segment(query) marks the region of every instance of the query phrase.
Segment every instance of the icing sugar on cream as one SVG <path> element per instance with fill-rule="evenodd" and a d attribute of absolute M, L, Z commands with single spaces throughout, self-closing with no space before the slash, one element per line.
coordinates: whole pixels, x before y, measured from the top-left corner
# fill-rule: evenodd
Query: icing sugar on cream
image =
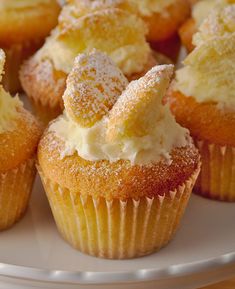
<path fill-rule="evenodd" d="M 124 133 L 120 137 L 110 140 L 107 136 L 110 119 L 109 112 L 92 126 L 83 126 L 81 121 L 72 119 L 68 111 L 52 123 L 49 130 L 55 132 L 58 137 L 62 139 L 65 143 L 64 149 L 61 153 L 62 158 L 76 153 L 83 158 L 90 161 L 107 160 L 111 162 L 115 162 L 121 159 L 128 160 L 133 164 L 143 165 L 162 160 L 170 162 L 170 153 L 172 148 L 185 146 L 190 144 L 188 130 L 179 126 L 175 120 L 167 106 L 162 105 L 162 98 L 166 91 L 165 86 L 169 84 L 170 78 L 162 80 L 160 76 L 162 70 L 169 69 L 171 74 L 173 70 L 172 66 L 161 66 L 153 68 L 148 74 L 140 80 L 144 84 L 141 93 L 157 93 L 150 96 L 154 98 L 154 115 L 151 115 L 151 119 L 155 122 L 151 126 L 146 128 L 146 133 L 140 136 L 134 130 L 132 135 L 125 134 L 125 126 L 123 127 Z M 129 101 L 129 97 L 125 99 L 123 92 L 119 98 L 122 98 L 121 104 L 124 110 Z M 95 57 L 99 58 L 103 55 L 94 51 L 87 57 L 88 66 L 92 64 L 89 61 L 89 57 Z M 154 83 L 152 83 L 153 89 L 149 89 L 149 78 L 155 79 L 158 90 L 154 90 Z M 105 70 L 97 65 L 100 61 L 93 61 L 94 71 Z M 130 88 L 138 86 L 138 80 L 129 84 Z M 148 114 L 141 113 L 140 117 L 149 118 Z M 70 85 L 68 85 L 66 90 L 70 90 Z M 135 89 L 131 90 L 135 95 Z M 141 104 L 144 108 L 146 103 Z M 79 59 L 75 63 L 79 64 Z M 99 97 L 98 94 L 93 97 Z M 122 130 L 122 126 L 118 128 Z"/>

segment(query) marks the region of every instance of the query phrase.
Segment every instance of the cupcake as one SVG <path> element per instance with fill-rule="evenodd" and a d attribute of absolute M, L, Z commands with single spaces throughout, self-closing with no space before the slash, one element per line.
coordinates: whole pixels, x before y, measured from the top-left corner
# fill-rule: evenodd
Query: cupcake
<path fill-rule="evenodd" d="M 184 21 L 189 17 L 190 13 L 190 5 L 187 0 L 159 0 L 155 1 L 143 0 L 142 1 L 136 0 L 128 0 L 134 3 L 137 7 L 138 13 L 140 17 L 144 20 L 148 27 L 147 39 L 150 43 L 152 48 L 166 55 L 172 59 L 172 60 L 176 61 L 179 53 L 180 47 L 180 42 L 177 31 Z"/>
<path fill-rule="evenodd" d="M 235 201 L 235 176 L 234 172 L 235 160 L 235 83 L 234 79 L 235 69 L 235 27 L 234 23 L 235 15 L 235 5 L 231 5 L 220 11 L 216 11 L 209 16 L 202 25 L 199 32 L 195 35 L 196 47 L 188 56 L 184 62 L 185 66 L 176 72 L 176 81 L 169 93 L 171 108 L 178 122 L 183 126 L 189 129 L 202 156 L 202 169 L 195 188 L 196 193 L 211 199 L 216 199 L 224 201 Z"/>
<path fill-rule="evenodd" d="M 95 48 L 105 52 L 109 55 L 128 78 L 139 77 L 156 64 L 156 62 L 149 46 L 145 39 L 147 29 L 143 21 L 135 15 L 121 9 L 113 7 L 108 8 L 104 5 L 93 5 L 93 10 L 81 5 L 69 4 L 63 7 L 62 12 L 59 18 L 59 24 L 48 39 L 45 44 L 32 58 L 25 62 L 20 73 L 20 77 L 23 88 L 29 97 L 38 115 L 46 123 L 60 114 L 63 108 L 62 96 L 65 89 L 66 78 L 72 67 L 75 57 L 82 52 L 88 52 Z"/>
<path fill-rule="evenodd" d="M 199 153 L 192 143 L 187 130 L 177 124 L 168 107 L 162 105 L 162 98 L 166 91 L 173 71 L 173 65 L 154 66 L 145 76 L 130 83 L 107 55 L 97 51 L 93 51 L 87 54 L 82 54 L 77 57 L 72 70 L 67 79 L 67 87 L 63 96 L 65 108 L 64 114 L 52 122 L 40 141 L 38 152 L 38 169 L 58 228 L 64 239 L 81 252 L 104 258 L 119 259 L 138 257 L 157 251 L 169 242 L 177 230 L 199 171 L 200 163 Z"/>
<path fill-rule="evenodd" d="M 166 55 L 175 61 L 178 55 L 180 47 L 180 43 L 177 31 L 180 26 L 190 14 L 190 5 L 187 0 L 159 0 L 155 1 L 143 0 L 115 0 L 111 1 L 103 0 L 69 0 L 67 1 L 78 6 L 82 9 L 90 10 L 97 9 L 97 6 L 116 7 L 136 14 L 143 19 L 147 26 L 148 32 L 146 36 L 152 47 L 159 52 Z"/>
<path fill-rule="evenodd" d="M 45 38 L 56 24 L 58 15 L 60 10 L 60 6 L 56 0 L 0 0 L 0 47 L 3 48 L 6 54 L 6 60 L 5 73 L 3 77 L 3 84 L 5 89 L 13 93 L 19 91 L 21 88 L 18 75 L 20 66 L 24 60 L 34 53 L 43 43 Z"/>
<path fill-rule="evenodd" d="M 194 48 L 196 44 L 195 44 L 193 40 L 193 36 L 198 30 L 203 21 L 214 9 L 218 9 L 218 10 L 222 9 L 227 5 L 235 3 L 235 1 L 233 0 L 202 0 L 200 1 L 196 1 L 195 5 L 193 5 L 192 12 L 192 16 L 188 19 L 186 20 L 184 24 L 180 27 L 179 32 L 180 37 L 183 44 L 186 48 L 188 52 L 191 52 Z"/>
<path fill-rule="evenodd" d="M 0 231 L 8 228 L 21 218 L 27 207 L 28 202 L 36 171 L 35 166 L 36 149 L 41 133 L 41 128 L 32 115 L 24 109 L 22 104 L 17 97 L 13 98 L 0 86 L 0 198 L 1 202 L 0 211 Z M 2 73 L 5 60 L 5 56 L 2 50 L 0 50 L 0 71 Z"/>

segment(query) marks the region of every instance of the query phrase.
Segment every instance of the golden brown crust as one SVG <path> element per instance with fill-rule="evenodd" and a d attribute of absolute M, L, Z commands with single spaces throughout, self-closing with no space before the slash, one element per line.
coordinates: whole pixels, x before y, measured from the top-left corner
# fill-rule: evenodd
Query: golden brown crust
<path fill-rule="evenodd" d="M 147 38 L 150 42 L 154 41 L 162 41 L 167 39 L 176 33 L 179 27 L 183 22 L 190 14 L 190 7 L 191 5 L 188 0 L 176 0 L 171 4 L 164 8 L 164 11 L 152 13 L 150 11 L 149 15 L 145 15 L 142 10 L 140 0 L 130 1 L 125 0 L 109 1 L 97 1 L 97 5 L 91 6 L 92 0 L 85 1 L 83 0 L 67 1 L 80 8 L 77 10 L 81 13 L 85 11 L 92 11 L 109 7 L 114 7 L 131 12 L 137 14 L 144 20 L 148 27 L 149 32 Z M 73 13 L 73 11 L 65 10 L 63 14 L 64 18 L 68 18 L 68 15 L 66 15 L 68 12 Z M 145 6 L 149 5 L 147 0 Z"/>
<path fill-rule="evenodd" d="M 180 27 L 179 31 L 179 35 L 181 39 L 182 43 L 186 48 L 188 52 L 191 52 L 194 48 L 194 44 L 193 46 L 192 40 L 193 36 L 197 31 L 195 23 L 195 21 L 193 18 L 189 18 L 188 20 L 184 22 L 184 24 Z"/>
<path fill-rule="evenodd" d="M 197 149 L 193 146 L 189 146 L 182 148 L 173 149 L 171 154 L 172 162 L 169 166 L 163 162 L 142 166 L 137 165 L 132 166 L 129 161 L 125 161 L 121 160 L 117 162 L 113 163 L 104 160 L 102 161 L 91 162 L 81 158 L 76 154 L 62 158 L 60 157 L 65 145 L 63 141 L 56 136 L 54 132 L 50 132 L 46 131 L 40 142 L 38 152 L 38 160 L 40 168 L 46 177 L 71 191 L 75 191 L 85 195 L 91 195 L 94 197 L 102 196 L 110 200 L 118 198 L 124 200 L 128 198 L 132 198 L 137 199 L 143 196 L 150 197 L 166 194 L 174 190 L 180 185 L 190 178 L 200 164 L 200 158 Z"/>
<path fill-rule="evenodd" d="M 56 0 L 48 0 L 46 4 L 46 2 L 33 5 L 30 2 L 30 6 L 22 8 L 23 7 L 7 9 L 2 6 L 0 10 L 1 15 L 0 22 L 0 46 L 10 46 L 13 44 L 25 42 L 44 38 L 48 35 L 51 29 L 56 25 L 58 16 L 60 11 L 60 6 Z M 16 7 L 19 5 L 16 0 Z"/>
<path fill-rule="evenodd" d="M 28 112 L 22 108 L 18 108 L 18 115 L 15 121 L 15 125 L 13 130 L 5 132 L 0 134 L 0 172 L 4 172 L 8 170 L 17 167 L 21 163 L 25 161 L 34 155 L 36 151 L 38 142 L 42 132 L 42 130 L 40 126 L 33 116 Z"/>
<path fill-rule="evenodd" d="M 171 109 L 176 118 L 177 122 L 181 125 L 189 129 L 193 137 L 200 140 L 205 140 L 211 143 L 223 146 L 235 146 L 235 115 L 234 111 L 223 110 L 218 108 L 218 104 L 209 102 L 202 103 L 198 103 L 193 97 L 188 97 L 184 95 L 178 91 L 172 91 L 172 89 L 169 93 L 169 100 Z"/>
<path fill-rule="evenodd" d="M 174 3 L 167 7 L 165 12 L 163 13 L 155 13 L 153 14 L 149 17 L 143 17 L 149 28 L 148 39 L 149 41 L 153 41 L 153 42 L 166 40 L 176 33 L 179 27 L 189 15 L 190 13 L 190 6 L 188 0 L 176 0 Z"/>

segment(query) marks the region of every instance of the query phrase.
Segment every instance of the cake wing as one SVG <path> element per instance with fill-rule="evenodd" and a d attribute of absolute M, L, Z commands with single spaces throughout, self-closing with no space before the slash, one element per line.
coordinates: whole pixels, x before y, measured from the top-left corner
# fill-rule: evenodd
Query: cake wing
<path fill-rule="evenodd" d="M 82 54 L 76 58 L 72 71 L 69 75 L 67 81 L 67 88 L 63 96 L 65 108 L 69 116 L 83 127 L 90 127 L 108 113 L 119 96 L 128 84 L 128 82 L 121 70 L 116 66 L 110 58 L 103 53 L 94 50 L 90 53 L 86 54 Z"/>
<path fill-rule="evenodd" d="M 119 98 L 110 112 L 108 120 L 107 137 L 110 141 L 125 136 L 130 137 L 134 136 L 139 137 L 147 135 L 156 122 L 157 118 L 161 118 L 161 106 L 162 99 L 169 85 L 173 72 L 173 65 L 164 65 L 160 66 L 156 66 L 150 70 L 147 74 L 138 80 L 130 83 L 127 88 Z"/>

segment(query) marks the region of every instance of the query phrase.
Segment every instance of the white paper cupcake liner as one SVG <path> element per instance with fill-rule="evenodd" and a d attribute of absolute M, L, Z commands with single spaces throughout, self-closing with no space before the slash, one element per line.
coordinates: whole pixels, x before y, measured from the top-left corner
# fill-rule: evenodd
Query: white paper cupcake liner
<path fill-rule="evenodd" d="M 25 211 L 27 207 L 35 175 L 36 171 L 34 158 L 22 163 L 17 167 L 13 169 L 0 174 L 0 230 L 3 230 L 13 225 L 22 216 Z"/>
<path fill-rule="evenodd" d="M 235 201 L 235 147 L 221 146 L 214 144 L 209 143 L 205 141 L 196 141 L 196 144 L 201 154 L 202 164 L 201 172 L 198 179 L 196 183 L 195 190 L 196 193 L 208 198 L 215 199 L 223 201 Z"/>
<path fill-rule="evenodd" d="M 92 196 L 83 196 L 79 193 L 63 188 L 47 178 L 38 168 L 41 176 L 57 226 L 63 237 L 73 246 L 84 253 L 104 258 L 117 259 L 131 258 L 146 255 L 158 250 L 167 244 L 172 238 L 179 225 L 182 216 L 189 199 L 193 186 L 199 173 L 199 169 L 182 185 L 177 188 L 176 190 L 162 196 L 157 196 L 153 198 L 143 197 L 138 200 L 130 199 L 124 201 L 115 199 L 116 200 L 108 201 L 103 198 L 94 199 Z"/>
<path fill-rule="evenodd" d="M 35 114 L 39 121 L 41 121 L 43 125 L 47 126 L 49 122 L 57 117 L 62 113 L 62 109 L 60 105 L 59 104 L 55 106 L 50 105 L 50 103 L 49 102 L 45 103 L 41 103 L 40 101 L 36 101 L 36 100 L 30 97 L 29 97 L 33 110 Z"/>

